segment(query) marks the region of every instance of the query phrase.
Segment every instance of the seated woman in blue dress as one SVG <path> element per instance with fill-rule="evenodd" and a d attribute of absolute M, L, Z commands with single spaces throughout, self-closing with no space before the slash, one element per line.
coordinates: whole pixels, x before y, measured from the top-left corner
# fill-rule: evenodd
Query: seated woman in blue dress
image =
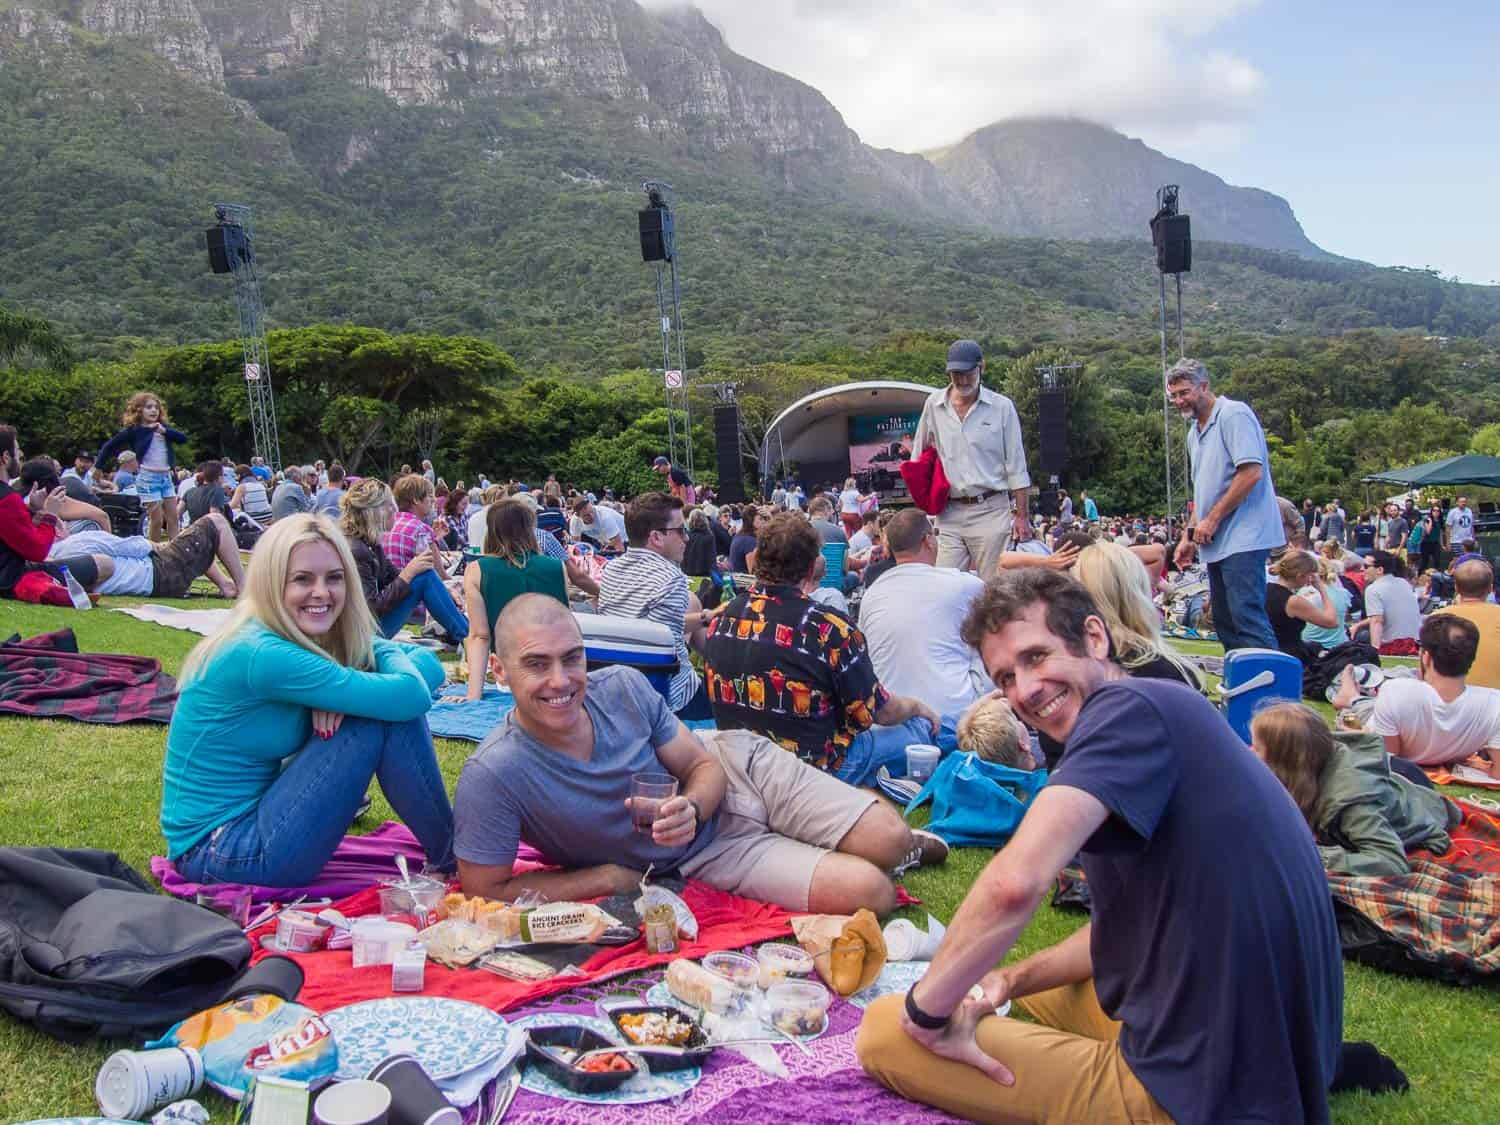
<path fill-rule="evenodd" d="M 198 883 L 229 882 L 291 887 L 311 883 L 339 844 L 373 778 L 422 845 L 433 868 L 454 871 L 452 810 L 425 717 L 443 673 L 435 656 L 382 639 L 359 586 L 349 545 L 332 520 L 302 513 L 276 522 L 258 543 L 247 573 L 247 589 L 224 629 L 197 645 L 184 664 L 179 700 L 168 733 L 160 823 L 171 859 L 183 877 Z"/>

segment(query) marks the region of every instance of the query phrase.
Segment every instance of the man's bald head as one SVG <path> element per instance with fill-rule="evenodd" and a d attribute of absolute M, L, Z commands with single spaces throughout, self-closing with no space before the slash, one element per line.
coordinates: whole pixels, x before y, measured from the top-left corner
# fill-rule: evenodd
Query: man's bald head
<path fill-rule="evenodd" d="M 516 597 L 509 602 L 496 621 L 494 639 L 496 654 L 504 661 L 513 646 L 517 633 L 523 629 L 555 627 L 568 630 L 582 642 L 581 632 L 571 611 L 554 597 L 538 593 L 526 593 Z"/>
<path fill-rule="evenodd" d="M 1465 600 L 1478 601 L 1486 600 L 1493 590 L 1494 574 L 1491 565 L 1483 559 L 1471 559 L 1458 565 L 1452 573 L 1457 594 Z"/>

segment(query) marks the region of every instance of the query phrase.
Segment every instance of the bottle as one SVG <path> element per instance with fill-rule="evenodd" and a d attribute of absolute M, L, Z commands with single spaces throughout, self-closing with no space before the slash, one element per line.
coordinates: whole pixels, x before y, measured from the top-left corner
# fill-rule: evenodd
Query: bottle
<path fill-rule="evenodd" d="M 67 566 L 63 564 L 60 568 L 63 580 L 66 586 L 74 608 L 86 610 L 92 608 L 93 604 L 86 590 L 71 574 Z"/>

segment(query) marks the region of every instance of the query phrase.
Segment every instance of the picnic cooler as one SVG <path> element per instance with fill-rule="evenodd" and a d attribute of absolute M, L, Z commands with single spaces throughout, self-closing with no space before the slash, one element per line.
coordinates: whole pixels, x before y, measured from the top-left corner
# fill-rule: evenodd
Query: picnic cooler
<path fill-rule="evenodd" d="M 1250 724 L 1256 712 L 1269 703 L 1283 701 L 1299 701 L 1302 696 L 1302 664 L 1295 657 L 1272 649 L 1251 648 L 1231 650 L 1224 658 L 1223 677 L 1219 690 L 1226 720 L 1247 745 L 1250 741 Z"/>
<path fill-rule="evenodd" d="M 110 518 L 111 524 L 110 533 L 120 537 L 139 536 L 142 532 L 142 503 L 137 495 L 126 493 L 104 493 L 99 495 L 99 506 Z"/>
<path fill-rule="evenodd" d="M 671 680 L 679 668 L 676 644 L 670 630 L 660 623 L 639 619 L 574 612 L 584 640 L 588 669 L 593 669 L 616 665 L 631 667 L 641 671 L 664 698 L 668 696 Z"/>

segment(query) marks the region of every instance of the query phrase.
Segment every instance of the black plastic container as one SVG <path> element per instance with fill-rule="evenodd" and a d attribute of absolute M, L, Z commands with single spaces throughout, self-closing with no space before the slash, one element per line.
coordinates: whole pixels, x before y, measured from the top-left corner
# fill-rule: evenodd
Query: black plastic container
<path fill-rule="evenodd" d="M 534 1026 L 527 1029 L 526 1061 L 566 1088 L 576 1093 L 595 1094 L 616 1089 L 638 1073 L 638 1068 L 628 1057 L 628 1049 L 587 1028 L 563 1026 Z M 582 1052 L 608 1047 L 617 1050 L 631 1064 L 629 1071 L 589 1072 L 572 1066 L 555 1053 L 557 1047 Z"/>
<path fill-rule="evenodd" d="M 650 1070 L 657 1073 L 681 1070 L 702 1066 L 714 1049 L 709 1042 L 709 1038 L 699 1023 L 679 1007 L 662 1005 L 622 1005 L 607 1008 L 607 1015 L 625 1043 L 644 1050 L 640 1056 Z M 655 1013 L 676 1018 L 691 1025 L 692 1033 L 684 1045 L 685 1050 L 680 1054 L 656 1054 L 645 1051 L 647 1047 L 656 1045 L 635 1044 L 620 1022 L 621 1015 Z"/>

